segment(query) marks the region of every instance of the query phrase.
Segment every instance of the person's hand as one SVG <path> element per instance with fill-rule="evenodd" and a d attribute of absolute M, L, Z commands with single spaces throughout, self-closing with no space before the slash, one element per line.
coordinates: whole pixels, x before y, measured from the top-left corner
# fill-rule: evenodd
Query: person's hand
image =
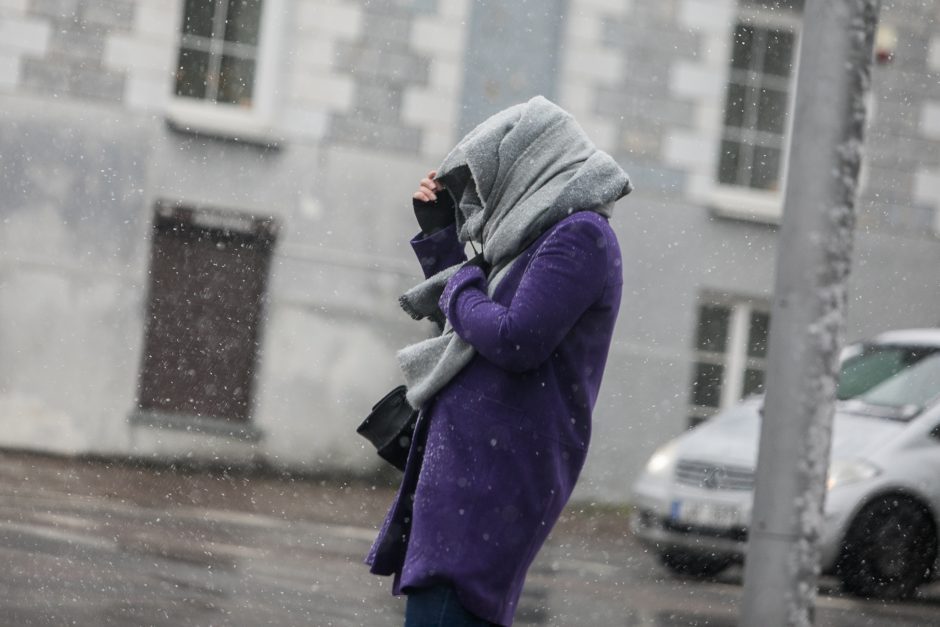
<path fill-rule="evenodd" d="M 437 192 L 443 189 L 442 185 L 434 179 L 437 172 L 433 170 L 428 172 L 427 176 L 420 181 L 418 190 L 413 195 L 413 199 L 423 202 L 432 202 L 437 200 Z"/>
<path fill-rule="evenodd" d="M 431 235 L 451 225 L 456 222 L 455 204 L 450 195 L 439 182 L 435 180 L 436 171 L 432 170 L 420 182 L 418 190 L 413 194 L 413 207 L 416 218 L 424 234 Z"/>

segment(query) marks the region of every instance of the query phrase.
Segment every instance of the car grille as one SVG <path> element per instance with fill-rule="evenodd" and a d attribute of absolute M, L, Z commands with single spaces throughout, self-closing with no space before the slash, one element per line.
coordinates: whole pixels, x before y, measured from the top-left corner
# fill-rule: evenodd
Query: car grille
<path fill-rule="evenodd" d="M 749 491 L 754 489 L 754 471 L 748 468 L 714 464 L 688 460 L 680 460 L 676 468 L 675 478 L 678 483 L 713 490 L 726 490 Z"/>

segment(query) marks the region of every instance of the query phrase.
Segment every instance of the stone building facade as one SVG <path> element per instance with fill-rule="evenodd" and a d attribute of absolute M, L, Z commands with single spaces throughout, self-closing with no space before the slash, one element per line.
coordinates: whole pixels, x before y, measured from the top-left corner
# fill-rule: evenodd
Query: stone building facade
<path fill-rule="evenodd" d="M 397 310 L 396 296 L 418 278 L 407 241 L 415 232 L 409 197 L 416 183 L 471 126 L 503 107 L 542 92 L 572 112 L 592 137 L 630 172 L 637 190 L 619 204 L 613 221 L 625 254 L 624 302 L 595 423 L 595 440 L 581 489 L 590 498 L 621 500 L 653 447 L 761 385 L 764 354 L 799 36 L 800 0 L 547 0 L 539 3 L 493 0 L 0 0 L 0 446 L 67 453 L 264 463 L 313 472 L 371 472 L 377 462 L 352 431 L 371 402 L 397 381 L 394 349 L 429 332 Z M 884 2 L 867 153 L 860 204 L 848 331 L 853 340 L 887 329 L 940 324 L 940 243 L 940 2 Z"/>

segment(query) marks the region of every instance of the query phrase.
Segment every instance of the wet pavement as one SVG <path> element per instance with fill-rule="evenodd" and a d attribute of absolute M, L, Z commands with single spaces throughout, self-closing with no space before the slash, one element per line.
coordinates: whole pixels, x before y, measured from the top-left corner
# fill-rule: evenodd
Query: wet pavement
<path fill-rule="evenodd" d="M 393 626 L 402 624 L 403 602 L 389 595 L 389 581 L 369 575 L 361 562 L 393 493 L 389 486 L 337 480 L 291 479 L 270 475 L 243 475 L 207 470 L 143 467 L 0 452 L 0 627 L 25 625 L 284 626 Z M 531 570 L 515 624 L 558 626 L 734 626 L 741 597 L 740 570 L 732 570 L 715 582 L 680 581 L 669 576 L 629 536 L 625 510 L 584 506 L 569 508 Z M 830 580 L 824 580 L 817 606 L 817 626 L 924 626 L 940 622 L 940 583 L 925 588 L 917 599 L 903 603 L 864 601 L 839 595 Z"/>

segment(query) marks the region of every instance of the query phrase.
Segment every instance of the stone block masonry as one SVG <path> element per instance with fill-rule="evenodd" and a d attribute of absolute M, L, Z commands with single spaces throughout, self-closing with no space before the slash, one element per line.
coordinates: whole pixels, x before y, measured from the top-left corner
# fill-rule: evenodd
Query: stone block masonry
<path fill-rule="evenodd" d="M 125 80 L 123 72 L 106 66 L 104 59 L 106 40 L 112 33 L 128 31 L 132 25 L 135 13 L 133 0 L 31 0 L 22 7 L 26 11 L 19 24 L 7 22 L 7 28 L 15 29 L 15 36 L 0 38 L 15 45 L 18 40 L 22 45 L 15 87 L 30 92 L 50 95 L 59 98 L 69 98 L 117 103 L 123 101 Z"/>
<path fill-rule="evenodd" d="M 408 3 L 385 1 L 381 2 L 359 2 L 357 7 L 361 12 L 362 27 L 355 37 L 341 40 L 335 45 L 332 70 L 351 85 L 349 102 L 341 110 L 332 111 L 327 140 L 339 144 L 360 146 L 414 154 L 421 151 L 422 130 L 402 118 L 403 92 L 412 85 L 427 85 L 430 71 L 430 58 L 412 48 L 411 43 L 415 17 L 419 9 Z"/>

